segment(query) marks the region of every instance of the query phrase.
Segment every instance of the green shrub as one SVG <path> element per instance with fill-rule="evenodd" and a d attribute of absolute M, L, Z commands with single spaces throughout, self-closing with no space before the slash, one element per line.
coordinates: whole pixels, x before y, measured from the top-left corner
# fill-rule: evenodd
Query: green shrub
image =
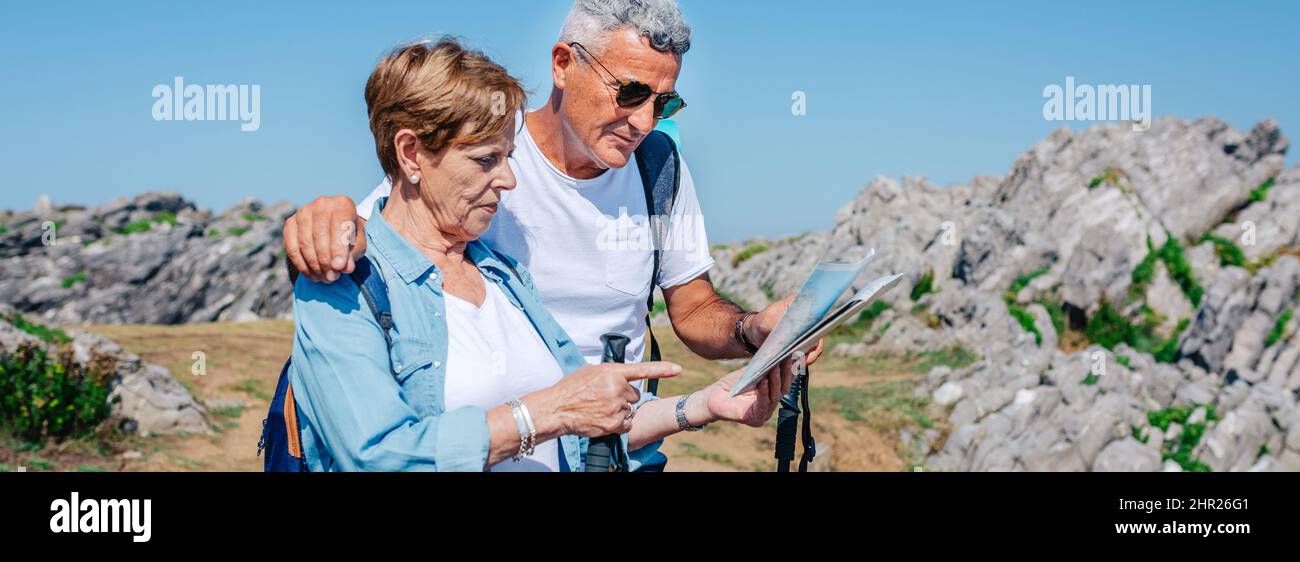
<path fill-rule="evenodd" d="M 1243 251 L 1230 240 L 1207 232 L 1201 239 L 1202 243 L 1208 241 L 1213 243 L 1215 248 L 1216 254 L 1220 259 L 1221 266 L 1229 266 L 1246 267 L 1247 260 Z"/>
<path fill-rule="evenodd" d="M 1129 292 L 1129 300 L 1133 301 L 1143 297 L 1147 287 L 1154 278 L 1155 270 L 1155 264 L 1158 258 L 1158 253 L 1155 248 L 1149 235 L 1146 240 L 1146 245 L 1148 249 L 1148 254 L 1140 261 L 1131 274 L 1131 282 Z"/>
<path fill-rule="evenodd" d="M 250 227 L 244 226 L 235 226 L 227 229 L 226 234 L 228 235 L 237 237 L 241 236 L 250 230 Z"/>
<path fill-rule="evenodd" d="M 85 279 L 85 275 L 84 270 L 83 272 L 79 272 L 72 276 L 64 279 L 61 284 L 63 288 L 67 289 L 73 287 L 76 283 L 80 282 L 84 283 Z"/>
<path fill-rule="evenodd" d="M 1284 311 L 1277 319 L 1273 328 L 1267 338 L 1265 347 L 1270 347 L 1285 337 L 1286 326 L 1293 317 L 1293 310 L 1289 309 Z"/>
<path fill-rule="evenodd" d="M 1183 247 L 1173 235 L 1168 235 L 1166 243 L 1160 248 L 1160 258 L 1165 264 L 1171 277 L 1180 287 L 1184 293 L 1194 306 L 1199 306 L 1204 291 L 1198 284 L 1191 266 L 1186 260 Z"/>
<path fill-rule="evenodd" d="M 734 255 L 732 259 L 732 265 L 733 267 L 737 266 L 751 258 L 768 250 L 770 248 L 763 244 L 753 244 L 741 250 Z"/>
<path fill-rule="evenodd" d="M 1022 275 L 1014 279 L 1007 291 L 1004 294 L 1004 300 L 1009 303 L 1014 302 L 1017 294 L 1036 278 L 1047 273 L 1051 265 L 1046 265 L 1039 269 Z"/>
<path fill-rule="evenodd" d="M 52 438 L 59 439 L 90 434 L 110 413 L 107 382 L 114 370 L 106 364 L 85 369 L 72 362 L 70 354 L 64 354 L 60 357 L 51 357 L 42 349 L 31 346 L 22 346 L 15 353 L 0 357 L 0 426 L 19 438 L 34 442 Z"/>
<path fill-rule="evenodd" d="M 1008 311 L 1011 316 L 1015 318 L 1021 326 L 1026 331 L 1033 334 L 1037 345 L 1041 346 L 1042 340 L 1042 335 L 1039 329 L 1037 328 L 1033 314 L 1026 310 L 1014 305 L 1008 305 Z"/>
<path fill-rule="evenodd" d="M 1254 189 L 1250 194 L 1248 198 L 1248 202 L 1259 202 L 1265 200 L 1269 191 L 1275 183 L 1275 178 L 1269 178 Z"/>
<path fill-rule="evenodd" d="M 1121 355 L 1116 355 L 1116 361 L 1127 368 L 1131 368 L 1131 358 L 1127 356 Z"/>
<path fill-rule="evenodd" d="M 256 213 L 244 213 L 243 218 L 248 222 L 255 222 L 264 221 L 268 219 L 264 216 Z"/>
<path fill-rule="evenodd" d="M 1190 319 L 1184 317 L 1178 323 L 1174 331 L 1169 338 L 1159 343 L 1151 352 L 1157 362 L 1172 363 L 1178 359 L 1178 341 L 1181 334 L 1190 324 Z"/>
<path fill-rule="evenodd" d="M 656 298 L 652 307 L 651 312 L 652 315 L 656 315 L 666 313 L 666 303 L 664 300 Z"/>
<path fill-rule="evenodd" d="M 162 211 L 154 215 L 150 218 L 137 220 L 128 224 L 118 231 L 120 234 L 129 235 L 141 232 L 149 231 L 153 225 L 166 223 L 174 226 L 178 223 L 175 214 L 169 211 Z"/>
<path fill-rule="evenodd" d="M 0 235 L 8 234 L 7 233 L 7 228 L 3 227 L 5 226 L 0 226 Z"/>
<path fill-rule="evenodd" d="M 150 230 L 152 225 L 148 219 L 142 219 L 132 222 L 123 227 L 119 232 L 124 235 L 129 235 Z"/>
<path fill-rule="evenodd" d="M 911 301 L 918 301 L 924 294 L 935 292 L 933 285 L 934 279 L 932 271 L 926 271 L 911 290 L 910 297 Z"/>

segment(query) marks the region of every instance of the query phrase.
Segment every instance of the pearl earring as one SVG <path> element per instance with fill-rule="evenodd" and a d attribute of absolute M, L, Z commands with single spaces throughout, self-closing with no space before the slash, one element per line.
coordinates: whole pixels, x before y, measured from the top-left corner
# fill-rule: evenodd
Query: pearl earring
<path fill-rule="evenodd" d="M 415 184 L 419 184 L 420 178 L 418 174 L 412 174 L 409 178 L 411 183 Z"/>

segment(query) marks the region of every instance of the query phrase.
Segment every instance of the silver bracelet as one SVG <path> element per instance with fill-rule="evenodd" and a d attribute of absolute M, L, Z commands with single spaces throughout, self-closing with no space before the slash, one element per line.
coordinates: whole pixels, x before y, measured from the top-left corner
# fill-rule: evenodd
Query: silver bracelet
<path fill-rule="evenodd" d="M 536 443 L 536 429 L 529 410 L 526 405 L 521 401 L 519 401 L 519 408 L 528 430 L 528 445 L 525 454 L 530 456 L 533 454 Z"/>
<path fill-rule="evenodd" d="M 685 414 L 685 404 L 693 393 L 682 396 L 677 402 L 675 409 L 676 419 L 679 430 L 692 431 L 698 431 L 704 429 L 705 425 L 695 426 L 691 425 Z"/>
<path fill-rule="evenodd" d="M 513 400 L 507 403 L 511 408 L 511 413 L 515 420 L 517 428 L 519 432 L 520 444 L 519 450 L 513 455 L 512 460 L 519 463 L 524 455 L 531 455 L 533 451 L 533 440 L 536 433 L 529 430 L 529 422 L 526 420 L 523 408 L 523 404 L 518 400 Z"/>

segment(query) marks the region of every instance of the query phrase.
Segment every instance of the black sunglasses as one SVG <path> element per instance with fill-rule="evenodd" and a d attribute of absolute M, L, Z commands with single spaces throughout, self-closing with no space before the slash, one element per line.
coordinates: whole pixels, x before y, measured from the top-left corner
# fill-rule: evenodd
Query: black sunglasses
<path fill-rule="evenodd" d="M 685 101 L 675 92 L 660 93 L 653 90 L 649 85 L 639 81 L 619 79 L 580 43 L 574 41 L 568 45 L 572 48 L 580 48 L 583 53 L 583 58 L 588 58 L 607 73 L 617 85 L 613 83 L 606 84 L 617 91 L 615 101 L 620 107 L 627 108 L 638 107 L 651 97 L 655 96 L 654 110 L 659 119 L 670 118 L 686 106 Z"/>

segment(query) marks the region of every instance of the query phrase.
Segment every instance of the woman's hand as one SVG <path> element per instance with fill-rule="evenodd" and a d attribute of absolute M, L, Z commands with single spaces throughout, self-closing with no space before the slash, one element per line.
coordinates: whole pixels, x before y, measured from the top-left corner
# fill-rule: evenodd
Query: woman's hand
<path fill-rule="evenodd" d="M 802 360 L 801 354 L 796 354 L 787 359 L 764 375 L 755 387 L 734 397 L 730 396 L 730 392 L 744 370 L 738 370 L 717 381 L 707 389 L 707 408 L 711 417 L 715 419 L 738 422 L 754 427 L 761 427 L 772 415 L 779 405 L 780 401 L 794 380 L 795 372 L 795 361 Z"/>
<path fill-rule="evenodd" d="M 681 367 L 674 363 L 661 361 L 636 363 L 606 363 L 584 366 L 565 377 L 557 384 L 526 396 L 522 399 L 533 414 L 540 433 L 559 435 L 569 434 L 590 437 L 625 433 L 631 430 L 632 422 L 627 417 L 630 412 L 629 405 L 640 400 L 640 392 L 629 383 L 643 379 L 673 377 L 681 372 Z"/>

